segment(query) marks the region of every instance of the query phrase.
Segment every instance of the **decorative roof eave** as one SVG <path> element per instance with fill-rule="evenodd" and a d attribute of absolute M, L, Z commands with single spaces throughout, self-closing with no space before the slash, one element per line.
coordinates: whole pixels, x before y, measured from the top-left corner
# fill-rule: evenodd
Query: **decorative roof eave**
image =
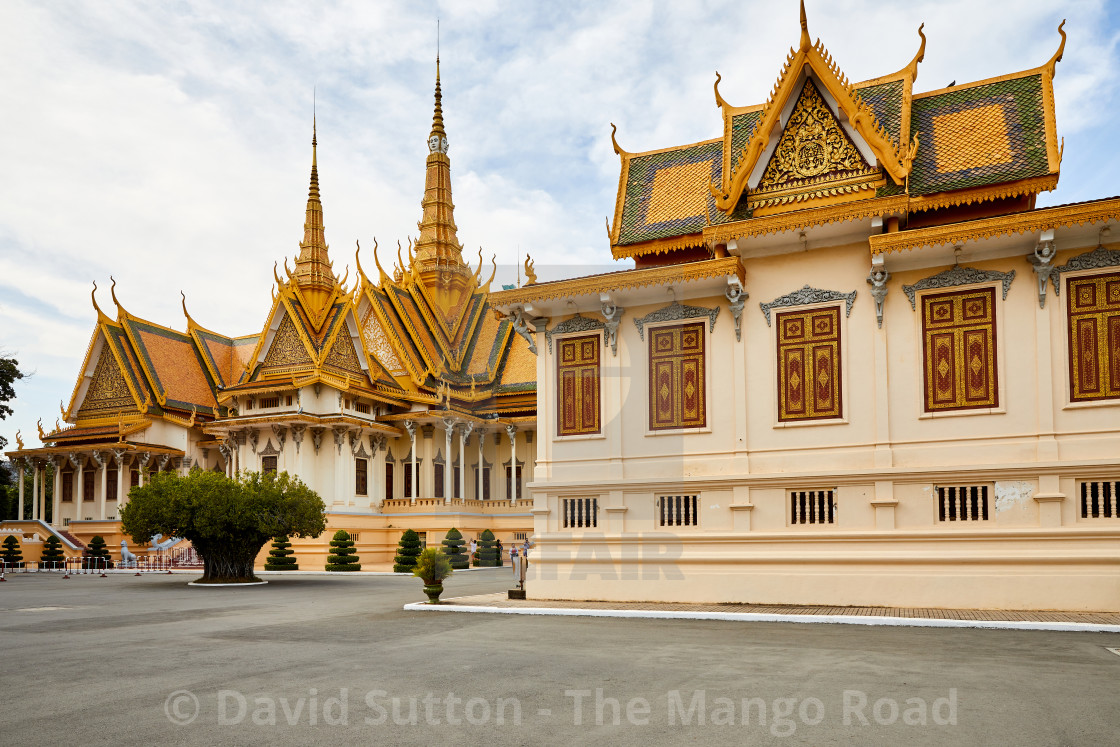
<path fill-rule="evenodd" d="M 397 413 L 381 417 L 383 421 L 398 423 L 409 421 L 424 423 L 439 423 L 447 419 L 453 419 L 462 423 L 470 423 L 474 426 L 482 426 L 496 423 L 495 419 L 479 417 L 478 415 L 453 407 L 449 409 L 435 409 L 429 408 L 428 410 Z"/>
<path fill-rule="evenodd" d="M 403 407 L 409 398 L 388 395 L 379 388 L 373 388 L 353 380 L 348 382 L 343 379 L 339 379 L 328 374 L 313 374 L 302 379 L 290 375 L 284 378 L 266 379 L 237 385 L 226 388 L 217 397 L 219 404 L 227 404 L 234 396 L 248 394 L 256 395 L 292 391 L 312 384 L 321 383 L 341 391 L 346 391 L 389 405 Z"/>
<path fill-rule="evenodd" d="M 393 436 L 401 436 L 401 430 L 379 421 L 366 420 L 346 415 L 315 415 L 307 413 L 281 413 L 261 416 L 239 416 L 219 419 L 203 427 L 203 433 L 211 436 L 246 427 L 276 424 L 303 425 L 314 427 L 329 427 L 333 425 L 355 426 Z"/>
<path fill-rule="evenodd" d="M 746 238 L 833 223 L 858 220 L 874 216 L 906 213 L 908 207 L 907 198 L 904 194 L 844 203 L 756 218 L 752 218 L 724 225 L 707 227 L 704 231 L 705 242 L 710 245 L 724 244 L 732 240 Z"/>
<path fill-rule="evenodd" d="M 172 447 L 152 444 L 121 441 L 105 441 L 97 443 L 78 444 L 67 446 L 44 447 L 36 449 L 24 449 L 4 452 L 9 459 L 60 456 L 75 452 L 100 451 L 112 449 L 133 452 L 144 452 L 154 454 L 166 454 L 179 457 L 185 456 L 185 451 Z"/>
<path fill-rule="evenodd" d="M 96 437 L 106 435 L 113 435 L 120 441 L 126 436 L 145 430 L 151 426 L 154 421 L 146 418 L 139 421 L 133 420 L 126 422 L 119 418 L 99 418 L 97 424 L 85 423 L 74 427 L 61 429 L 45 435 L 41 440 L 44 444 L 49 443 L 56 444 L 61 441 Z M 112 426 L 116 426 L 116 432 L 111 434 L 96 433 L 91 435 L 89 431 L 99 431 Z"/>
<path fill-rule="evenodd" d="M 987 201 L 1040 193 L 1056 189 L 1060 175 L 1055 173 L 1032 178 L 960 190 L 909 197 L 908 212 L 919 212 Z"/>
<path fill-rule="evenodd" d="M 872 254 L 876 255 L 915 249 L 923 247 L 962 243 L 967 241 L 990 238 L 995 236 L 1036 232 L 1055 228 L 1120 220 L 1120 196 L 1106 199 L 1038 209 L 1022 213 L 871 236 L 869 240 Z"/>
<path fill-rule="evenodd" d="M 706 244 L 701 233 L 691 233 L 686 235 L 662 238 L 626 245 L 612 245 L 612 255 L 614 259 L 623 259 L 656 254 L 661 254 L 679 250 L 701 247 Z"/>
<path fill-rule="evenodd" d="M 539 283 L 517 289 L 492 293 L 489 304 L 494 307 L 509 307 L 547 300 L 596 294 L 634 288 L 684 282 L 716 277 L 735 275 L 743 282 L 745 277 L 739 258 L 734 256 L 695 262 L 632 270 L 580 278 Z"/>
<path fill-rule="evenodd" d="M 801 41 L 799 50 L 791 50 L 754 131 L 744 147 L 733 170 L 724 170 L 721 184 L 710 184 L 710 190 L 718 208 L 726 212 L 734 210 L 747 187 L 747 180 L 770 140 L 771 134 L 778 124 L 785 104 L 794 94 L 803 69 L 809 67 L 818 81 L 834 99 L 853 127 L 875 153 L 880 166 L 896 184 L 903 184 L 910 170 L 914 148 L 910 147 L 903 153 L 896 147 L 871 110 L 861 99 L 853 84 L 849 82 L 820 41 L 810 44 L 803 2 L 801 8 Z"/>

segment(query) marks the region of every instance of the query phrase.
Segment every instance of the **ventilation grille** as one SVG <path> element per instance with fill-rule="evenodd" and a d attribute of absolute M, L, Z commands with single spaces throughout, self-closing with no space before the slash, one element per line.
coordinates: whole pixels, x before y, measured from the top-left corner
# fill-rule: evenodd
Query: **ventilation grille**
<path fill-rule="evenodd" d="M 657 502 L 658 507 L 659 525 L 663 527 L 692 526 L 698 526 L 698 495 L 669 495 L 658 497 Z"/>
<path fill-rule="evenodd" d="M 562 498 L 563 522 L 563 528 L 597 528 L 598 499 L 591 497 L 585 498 Z"/>
<path fill-rule="evenodd" d="M 1081 513 L 1081 518 L 1116 518 L 1120 516 L 1120 481 L 1086 481 L 1080 483 Z"/>
<path fill-rule="evenodd" d="M 835 512 L 834 489 L 826 490 L 811 490 L 791 491 L 790 495 L 791 513 L 791 524 L 830 524 L 835 523 Z"/>
<path fill-rule="evenodd" d="M 989 493 L 988 486 L 977 486 L 937 486 L 939 520 L 943 522 L 988 520 L 989 516 L 988 497 Z"/>
<path fill-rule="evenodd" d="M 278 395 L 273 397 L 263 398 L 260 401 L 260 408 L 264 409 L 267 408 L 272 408 L 279 407 L 280 403 L 280 399 Z"/>

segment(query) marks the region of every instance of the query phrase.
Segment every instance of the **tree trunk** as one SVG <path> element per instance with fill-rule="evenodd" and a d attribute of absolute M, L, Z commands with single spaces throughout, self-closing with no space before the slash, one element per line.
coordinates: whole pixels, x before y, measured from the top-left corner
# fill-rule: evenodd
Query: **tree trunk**
<path fill-rule="evenodd" d="M 261 581 L 252 573 L 255 559 L 263 544 L 258 547 L 201 546 L 194 545 L 203 562 L 204 574 L 199 581 L 203 583 L 248 583 Z"/>

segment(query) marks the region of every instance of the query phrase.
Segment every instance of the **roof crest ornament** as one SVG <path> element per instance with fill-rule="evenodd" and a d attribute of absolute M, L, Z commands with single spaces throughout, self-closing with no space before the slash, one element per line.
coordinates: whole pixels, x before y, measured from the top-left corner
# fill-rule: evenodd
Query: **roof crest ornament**
<path fill-rule="evenodd" d="M 807 25 L 807 20 L 804 0 L 801 0 L 800 5 L 800 25 L 801 29 L 800 46 L 801 51 L 806 51 L 811 47 L 811 43 Z"/>
<path fill-rule="evenodd" d="M 1064 52 L 1067 36 L 1063 29 L 1066 21 L 1064 18 L 1058 27 L 1058 31 L 1061 37 L 1061 41 L 1058 49 L 1049 61 L 1043 66 L 1048 72 L 1051 78 L 1055 76 L 1057 62 L 1061 62 Z"/>
<path fill-rule="evenodd" d="M 91 292 L 91 297 L 93 306 L 97 313 L 99 322 L 106 321 L 111 321 L 110 317 L 103 313 L 96 300 L 96 292 L 97 288 L 96 281 L 93 281 L 93 289 Z"/>
<path fill-rule="evenodd" d="M 492 258 L 493 268 L 492 272 L 489 278 L 484 285 L 488 293 L 491 284 L 496 274 L 497 267 L 496 266 L 496 254 L 494 254 Z"/>
<path fill-rule="evenodd" d="M 723 108 L 729 105 L 721 95 L 719 91 L 719 85 L 721 81 L 721 76 L 718 70 L 716 72 L 716 79 L 713 85 L 714 92 L 717 108 Z"/>
<path fill-rule="evenodd" d="M 615 124 L 611 123 L 612 130 L 611 135 L 612 145 L 615 153 L 624 157 L 630 155 L 630 152 L 626 151 L 619 146 L 616 137 L 617 128 Z"/>
<path fill-rule="evenodd" d="M 113 276 L 109 276 L 112 282 L 111 289 L 111 293 L 112 299 L 118 310 L 118 319 L 122 316 L 127 316 L 127 312 L 119 302 L 115 294 L 115 288 L 116 282 Z"/>

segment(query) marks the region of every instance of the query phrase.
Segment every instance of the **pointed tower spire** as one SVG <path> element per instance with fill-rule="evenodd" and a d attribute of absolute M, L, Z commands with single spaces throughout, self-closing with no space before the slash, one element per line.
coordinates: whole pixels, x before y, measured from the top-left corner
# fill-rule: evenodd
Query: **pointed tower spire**
<path fill-rule="evenodd" d="M 462 258 L 454 220 L 447 137 L 443 119 L 439 59 L 437 54 L 437 69 L 433 121 L 428 140 L 429 154 L 426 161 L 426 174 L 425 193 L 422 201 L 423 215 L 420 224 L 420 234 L 415 245 L 416 250 L 415 265 L 421 274 L 440 271 L 446 280 L 447 271 L 454 273 L 467 270 Z"/>
<path fill-rule="evenodd" d="M 300 244 L 300 253 L 296 260 L 296 266 L 292 274 L 301 289 L 314 295 L 322 294 L 324 298 L 334 290 L 337 280 L 330 266 L 323 219 L 323 210 L 319 188 L 317 168 L 317 122 L 313 113 L 312 162 L 303 240 Z"/>

